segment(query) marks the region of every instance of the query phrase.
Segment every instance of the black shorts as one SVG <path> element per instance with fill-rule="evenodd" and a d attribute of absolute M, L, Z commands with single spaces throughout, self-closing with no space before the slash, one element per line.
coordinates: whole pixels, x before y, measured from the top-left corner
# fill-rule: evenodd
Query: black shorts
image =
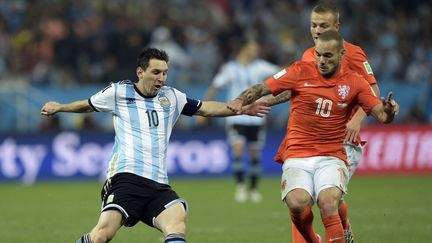
<path fill-rule="evenodd" d="M 265 138 L 265 129 L 263 126 L 257 125 L 246 125 L 234 124 L 229 128 L 228 133 L 229 139 L 231 143 L 236 143 L 234 142 L 242 141 L 247 144 L 260 147 L 263 145 Z"/>
<path fill-rule="evenodd" d="M 170 206 L 178 202 L 182 202 L 187 211 L 187 203 L 176 194 L 169 185 L 159 183 L 149 179 L 130 173 L 118 173 L 106 181 L 101 191 L 102 203 L 102 211 L 113 210 L 118 210 L 124 217 L 124 226 L 128 227 L 132 227 L 139 221 L 143 222 L 149 226 L 154 227 L 154 219 L 163 211 Z"/>

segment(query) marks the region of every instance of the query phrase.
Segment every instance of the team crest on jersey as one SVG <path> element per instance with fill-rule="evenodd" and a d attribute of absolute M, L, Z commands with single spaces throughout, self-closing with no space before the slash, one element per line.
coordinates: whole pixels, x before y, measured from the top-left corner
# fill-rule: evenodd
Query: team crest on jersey
<path fill-rule="evenodd" d="M 346 85 L 338 85 L 338 93 L 341 98 L 344 99 L 348 96 L 350 89 L 350 87 Z"/>
<path fill-rule="evenodd" d="M 159 96 L 159 101 L 162 106 L 165 107 L 169 107 L 171 104 L 169 99 L 165 96 L 161 96 L 160 98 Z"/>

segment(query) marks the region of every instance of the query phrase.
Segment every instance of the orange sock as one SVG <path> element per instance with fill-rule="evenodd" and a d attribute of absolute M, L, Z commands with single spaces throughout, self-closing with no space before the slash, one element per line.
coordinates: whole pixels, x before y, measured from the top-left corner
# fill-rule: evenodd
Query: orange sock
<path fill-rule="evenodd" d="M 292 224 L 292 242 L 295 243 L 307 243 L 307 242 L 301 234 L 293 222 Z"/>
<path fill-rule="evenodd" d="M 302 213 L 298 214 L 294 214 L 290 211 L 291 220 L 298 230 L 299 233 L 303 236 L 301 240 L 306 240 L 302 242 L 305 242 L 318 243 L 313 227 L 312 223 L 313 221 L 313 213 L 310 207 L 307 207 Z"/>
<path fill-rule="evenodd" d="M 350 226 L 348 218 L 348 214 L 347 205 L 345 201 L 342 201 L 341 205 L 338 212 L 341 220 L 342 225 L 344 230 L 347 230 L 349 227 Z"/>
<path fill-rule="evenodd" d="M 329 243 L 343 243 L 345 242 L 344 237 L 342 224 L 339 215 L 331 215 L 333 216 L 329 216 L 322 218 L 323 223 L 325 228 L 326 242 Z"/>

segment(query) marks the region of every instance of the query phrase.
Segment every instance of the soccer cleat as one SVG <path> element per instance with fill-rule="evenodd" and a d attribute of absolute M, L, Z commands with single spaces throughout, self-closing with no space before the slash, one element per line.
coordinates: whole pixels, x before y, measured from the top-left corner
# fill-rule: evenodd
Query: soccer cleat
<path fill-rule="evenodd" d="M 354 239 L 352 231 L 351 226 L 349 226 L 348 229 L 344 230 L 344 233 L 345 243 L 354 243 Z"/>
<path fill-rule="evenodd" d="M 316 238 L 317 236 L 318 243 L 322 243 L 322 239 L 320 235 L 316 233 Z"/>
<path fill-rule="evenodd" d="M 260 203 L 262 200 L 262 195 L 256 190 L 251 190 L 250 195 L 249 194 L 251 202 L 256 203 Z"/>
<path fill-rule="evenodd" d="M 248 193 L 245 185 L 241 184 L 238 184 L 237 187 L 235 195 L 235 201 L 241 203 L 243 203 L 247 201 L 248 197 Z"/>

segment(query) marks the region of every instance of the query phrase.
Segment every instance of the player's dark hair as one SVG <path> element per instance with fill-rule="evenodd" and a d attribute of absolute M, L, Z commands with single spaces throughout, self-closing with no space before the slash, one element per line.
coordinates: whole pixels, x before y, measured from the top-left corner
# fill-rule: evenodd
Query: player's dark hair
<path fill-rule="evenodd" d="M 164 61 L 168 63 L 169 59 L 168 54 L 163 50 L 162 50 L 155 48 L 144 48 L 141 52 L 137 59 L 137 66 L 142 68 L 142 69 L 146 70 L 149 65 L 149 61 L 152 59 L 155 59 Z"/>
<path fill-rule="evenodd" d="M 330 30 L 322 33 L 318 38 L 319 41 L 336 41 L 338 50 L 340 50 L 344 48 L 343 43 L 343 38 L 339 32 L 334 30 Z"/>
<path fill-rule="evenodd" d="M 313 7 L 312 12 L 314 12 L 320 14 L 331 13 L 334 17 L 334 19 L 336 23 L 339 23 L 339 11 L 337 6 L 335 2 L 331 1 L 321 1 L 321 2 Z"/>

